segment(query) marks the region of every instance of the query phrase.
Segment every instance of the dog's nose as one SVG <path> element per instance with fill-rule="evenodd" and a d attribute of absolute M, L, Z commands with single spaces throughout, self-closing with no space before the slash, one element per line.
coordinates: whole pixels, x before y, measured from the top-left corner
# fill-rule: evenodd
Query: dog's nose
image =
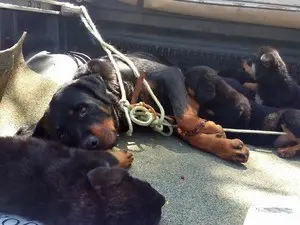
<path fill-rule="evenodd" d="M 88 136 L 83 142 L 83 148 L 88 149 L 94 149 L 98 147 L 99 146 L 99 142 L 98 138 L 92 135 Z"/>

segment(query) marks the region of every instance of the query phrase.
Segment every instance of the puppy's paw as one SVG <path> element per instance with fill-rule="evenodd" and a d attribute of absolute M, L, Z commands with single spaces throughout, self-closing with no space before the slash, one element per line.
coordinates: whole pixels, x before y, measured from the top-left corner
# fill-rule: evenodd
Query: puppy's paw
<path fill-rule="evenodd" d="M 278 156 L 282 158 L 293 158 L 296 154 L 297 151 L 292 147 L 288 147 L 284 148 L 280 148 L 277 153 L 278 153 Z"/>
<path fill-rule="evenodd" d="M 118 166 L 122 168 L 129 168 L 131 165 L 134 159 L 133 154 L 130 152 L 126 150 L 109 150 L 111 151 L 107 151 L 111 154 L 117 159 L 119 163 Z"/>

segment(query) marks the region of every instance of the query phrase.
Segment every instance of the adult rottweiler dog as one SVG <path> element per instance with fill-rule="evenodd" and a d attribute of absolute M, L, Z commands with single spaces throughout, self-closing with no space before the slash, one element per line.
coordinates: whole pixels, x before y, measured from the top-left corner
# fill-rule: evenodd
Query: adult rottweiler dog
<path fill-rule="evenodd" d="M 185 81 L 187 89 L 190 95 L 194 97 L 201 106 L 199 113 L 201 117 L 213 120 L 225 127 L 232 128 L 238 128 L 256 130 L 284 131 L 288 134 L 277 138 L 277 136 L 256 135 L 244 134 L 230 134 L 231 136 L 241 138 L 249 144 L 262 145 L 269 145 L 273 143 L 279 148 L 279 155 L 282 157 L 293 157 L 300 148 L 300 110 L 294 109 L 279 109 L 274 107 L 270 107 L 258 104 L 256 102 L 248 100 L 247 98 L 227 84 L 220 76 L 218 76 L 216 71 L 206 66 L 198 66 L 191 68 L 185 73 L 186 81 Z"/>
<path fill-rule="evenodd" d="M 0 175 L 1 179 L 0 192 L 0 212 L 12 215 L 18 215 L 29 220 L 36 220 L 48 225 L 116 225 L 157 225 L 161 217 L 161 210 L 166 199 L 146 182 L 130 176 L 126 170 L 118 167 L 119 162 L 114 155 L 104 151 L 89 151 L 73 148 L 69 148 L 59 143 L 34 138 L 0 137 Z"/>
<path fill-rule="evenodd" d="M 121 97 L 120 90 L 117 79 L 116 73 L 110 61 L 107 57 L 97 59 L 93 59 L 83 66 L 79 67 L 75 80 L 65 85 L 56 92 L 49 105 L 49 108 L 38 123 L 34 131 L 33 136 L 59 141 L 70 146 L 79 146 L 86 149 L 92 149 L 99 148 L 108 149 L 115 145 L 118 137 L 118 133 L 126 129 L 127 126 L 123 111 L 120 108 L 118 103 Z M 145 78 L 148 82 L 164 108 L 167 115 L 172 116 L 175 120 L 178 127 L 176 131 L 181 138 L 195 147 L 218 156 L 223 159 L 243 163 L 248 160 L 249 152 L 247 148 L 240 139 L 228 139 L 224 137 L 224 132 L 222 127 L 211 121 L 207 121 L 197 116 L 199 105 L 196 100 L 189 96 L 186 90 L 184 82 L 184 76 L 180 69 L 158 59 L 152 55 L 139 53 L 126 54 L 141 73 L 145 74 Z M 137 80 L 128 65 L 121 60 L 117 59 L 122 75 L 127 96 L 127 99 L 131 99 L 135 86 Z M 139 100 L 157 108 L 146 90 L 143 88 L 140 93 Z"/>
<path fill-rule="evenodd" d="M 300 88 L 296 81 L 292 77 L 288 72 L 287 67 L 285 63 L 282 59 L 277 50 L 273 48 L 264 46 L 259 48 L 258 52 L 244 61 L 243 66 L 246 72 L 247 72 L 256 80 L 257 84 L 257 93 L 262 104 L 273 107 L 284 108 L 293 108 L 300 109 Z"/>

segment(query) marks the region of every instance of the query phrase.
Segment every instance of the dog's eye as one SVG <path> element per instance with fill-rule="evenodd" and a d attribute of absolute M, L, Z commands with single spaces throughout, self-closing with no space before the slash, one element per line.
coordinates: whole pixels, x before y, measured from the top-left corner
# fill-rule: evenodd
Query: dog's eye
<path fill-rule="evenodd" d="M 87 111 L 87 107 L 85 105 L 81 105 L 80 107 L 79 105 L 79 111 L 78 109 L 80 117 L 84 117 L 86 115 Z"/>

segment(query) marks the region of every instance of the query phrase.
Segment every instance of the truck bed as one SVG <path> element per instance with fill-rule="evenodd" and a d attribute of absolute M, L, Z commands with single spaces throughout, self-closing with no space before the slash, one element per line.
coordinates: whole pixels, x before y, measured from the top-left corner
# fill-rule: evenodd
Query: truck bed
<path fill-rule="evenodd" d="M 249 207 L 264 203 L 277 207 L 285 207 L 282 202 L 289 197 L 300 200 L 300 165 L 299 158 L 294 160 L 287 160 L 277 157 L 273 149 L 269 149 L 251 146 L 250 161 L 244 165 L 238 165 L 224 161 L 208 154 L 196 150 L 174 137 L 166 138 L 156 134 L 134 133 L 133 137 L 121 137 L 120 147 L 129 148 L 135 152 L 135 161 L 131 170 L 134 175 L 147 180 L 165 196 L 168 202 L 164 207 L 161 225 L 243 225 Z M 156 11 L 128 5 L 115 0 L 102 0 L 96 2 L 89 10 L 93 19 L 97 24 L 104 38 L 123 52 L 136 51 L 144 51 L 159 56 L 167 57 L 170 61 L 184 68 L 189 66 L 203 64 L 219 69 L 239 66 L 241 58 L 248 55 L 261 45 L 271 45 L 278 48 L 289 66 L 292 75 L 300 81 L 299 68 L 300 64 L 300 30 L 245 23 L 228 22 Z M 25 57 L 31 52 L 44 49 L 54 52 L 62 52 L 70 50 L 77 50 L 98 57 L 104 54 L 101 48 L 91 37 L 77 18 L 69 18 L 4 10 L 0 10 L 1 41 L 0 45 L 1 49 L 5 49 L 18 40 L 21 33 L 25 30 L 29 32 L 24 48 Z M 35 43 L 36 38 L 40 38 L 41 44 Z M 1 23 L 1 21 L 13 21 L 10 23 Z M 273 224 L 270 220 L 264 224 Z M 288 199 L 287 207 L 290 207 Z"/>

